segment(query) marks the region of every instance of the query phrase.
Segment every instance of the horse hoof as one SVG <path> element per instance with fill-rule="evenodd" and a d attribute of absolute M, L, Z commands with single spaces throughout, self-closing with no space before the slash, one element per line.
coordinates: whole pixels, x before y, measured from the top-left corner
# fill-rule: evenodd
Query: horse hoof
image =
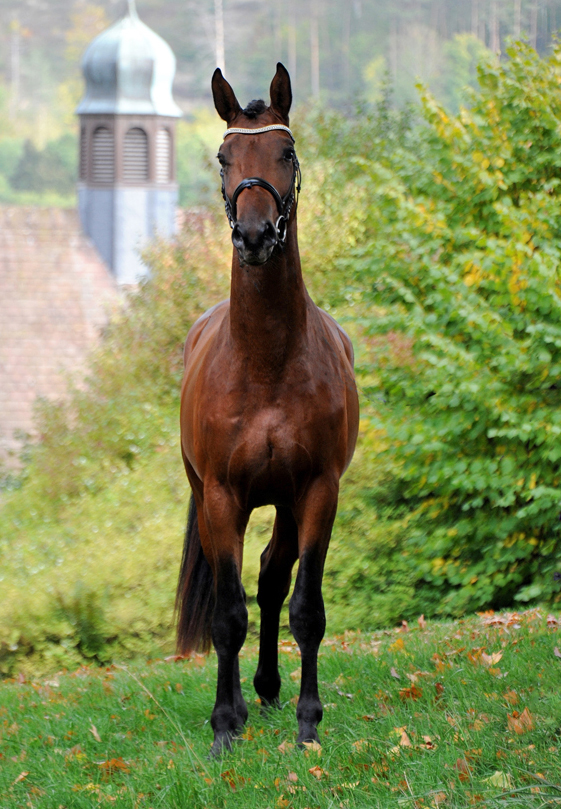
<path fill-rule="evenodd" d="M 232 746 L 233 734 L 226 732 L 228 733 L 221 734 L 216 737 L 213 743 L 207 759 L 213 759 L 218 758 L 232 751 Z"/>
<path fill-rule="evenodd" d="M 298 748 L 304 749 L 308 745 L 315 745 L 322 746 L 319 740 L 319 736 L 316 729 L 312 727 L 300 731 L 297 740 L 296 744 Z"/>
<path fill-rule="evenodd" d="M 264 715 L 268 714 L 271 710 L 280 709 L 281 706 L 279 697 L 278 696 L 269 701 L 261 696 L 260 714 Z"/>

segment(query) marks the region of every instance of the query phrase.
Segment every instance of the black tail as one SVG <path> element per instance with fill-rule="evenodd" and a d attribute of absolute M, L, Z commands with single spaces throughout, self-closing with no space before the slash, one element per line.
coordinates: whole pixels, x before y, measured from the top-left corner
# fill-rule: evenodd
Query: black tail
<path fill-rule="evenodd" d="M 201 544 L 196 507 L 193 496 L 191 495 L 184 546 L 176 596 L 175 609 L 178 616 L 177 629 L 177 651 L 181 655 L 198 649 L 207 653 L 211 646 L 211 629 L 215 603 L 213 574 L 210 566 L 204 555 Z"/>

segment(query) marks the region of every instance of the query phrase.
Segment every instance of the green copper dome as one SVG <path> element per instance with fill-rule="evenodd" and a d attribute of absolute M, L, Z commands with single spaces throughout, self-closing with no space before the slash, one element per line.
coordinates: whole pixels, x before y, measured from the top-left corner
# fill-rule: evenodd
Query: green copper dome
<path fill-rule="evenodd" d="M 82 67 L 86 83 L 86 92 L 77 109 L 77 114 L 112 114 L 155 115 L 179 117 L 183 114 L 172 98 L 172 85 L 176 68 L 176 59 L 169 45 L 139 19 L 133 0 L 129 0 L 128 14 L 95 38 L 84 53 Z"/>

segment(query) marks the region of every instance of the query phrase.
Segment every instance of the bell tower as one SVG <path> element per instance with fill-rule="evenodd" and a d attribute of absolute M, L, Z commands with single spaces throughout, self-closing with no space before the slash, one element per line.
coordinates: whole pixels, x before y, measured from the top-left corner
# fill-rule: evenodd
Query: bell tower
<path fill-rule="evenodd" d="M 175 154 L 175 127 L 181 112 L 171 96 L 176 66 L 175 56 L 168 44 L 139 19 L 134 0 L 128 0 L 128 10 L 124 17 L 94 39 L 85 52 L 82 65 L 86 86 L 85 94 L 77 109 L 80 120 L 80 149 L 78 195 L 80 216 L 83 228 L 120 285 L 136 284 L 148 272 L 139 254 L 148 241 L 156 235 L 167 237 L 174 235 L 178 194 Z"/>

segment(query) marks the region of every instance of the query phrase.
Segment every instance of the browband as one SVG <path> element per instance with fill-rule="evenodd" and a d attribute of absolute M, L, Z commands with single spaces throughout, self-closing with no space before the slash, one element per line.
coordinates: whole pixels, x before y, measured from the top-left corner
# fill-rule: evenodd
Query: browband
<path fill-rule="evenodd" d="M 290 136 L 293 142 L 295 142 L 294 137 L 289 127 L 282 125 L 270 125 L 265 127 L 253 129 L 237 128 L 231 128 L 227 129 L 223 136 L 223 138 L 231 134 L 258 134 L 276 130 L 282 130 L 287 132 Z"/>

